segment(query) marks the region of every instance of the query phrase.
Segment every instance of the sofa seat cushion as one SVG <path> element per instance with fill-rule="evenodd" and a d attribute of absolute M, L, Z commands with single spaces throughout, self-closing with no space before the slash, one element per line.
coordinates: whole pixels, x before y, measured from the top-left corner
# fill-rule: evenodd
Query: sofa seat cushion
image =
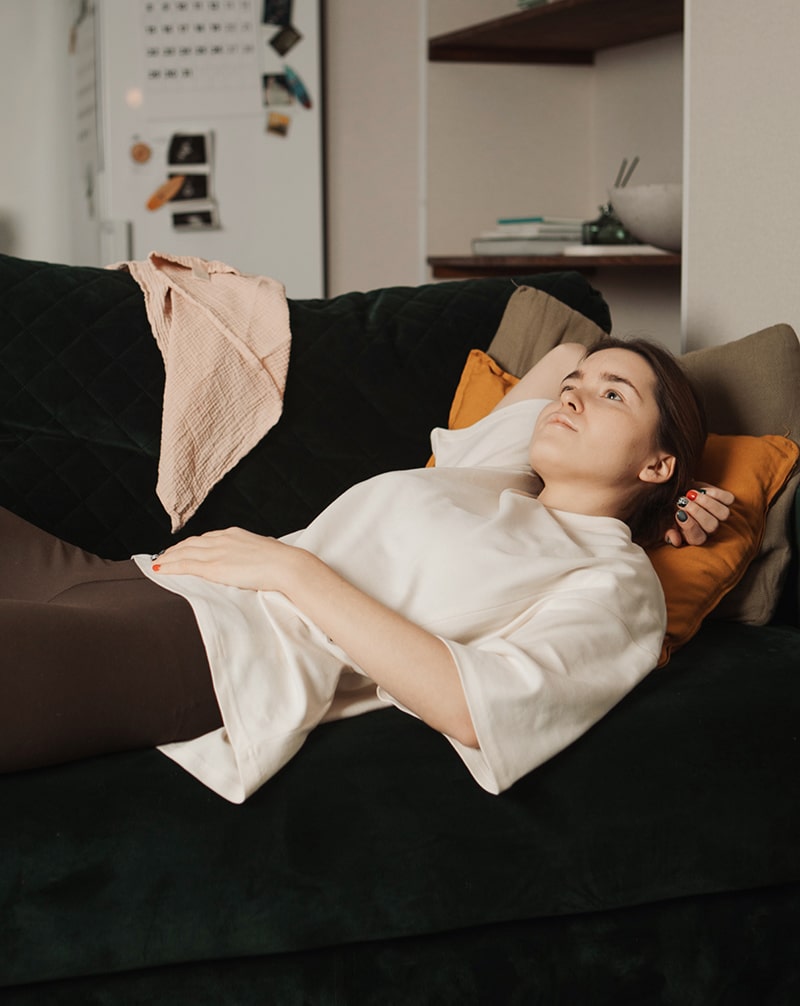
<path fill-rule="evenodd" d="M 585 913 L 691 896 L 800 881 L 800 805 L 790 781 L 799 777 L 797 630 L 711 623 L 662 670 L 656 671 L 586 736 L 498 798 L 476 787 L 443 737 L 392 708 L 321 727 L 292 762 L 241 807 L 223 802 L 155 751 L 132 753 L 7 777 L 3 782 L 5 833 L 0 883 L 1 984 L 134 969 L 182 962 L 231 958 L 434 933 L 506 921 Z"/>

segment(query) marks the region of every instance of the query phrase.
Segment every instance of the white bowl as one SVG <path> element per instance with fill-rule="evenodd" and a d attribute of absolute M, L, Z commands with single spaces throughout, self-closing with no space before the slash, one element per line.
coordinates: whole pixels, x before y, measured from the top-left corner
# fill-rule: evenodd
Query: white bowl
<path fill-rule="evenodd" d="M 609 192 L 609 200 L 616 215 L 631 235 L 641 242 L 678 253 L 681 249 L 682 227 L 682 185 L 678 183 L 663 183 L 626 186 L 613 188 Z"/>

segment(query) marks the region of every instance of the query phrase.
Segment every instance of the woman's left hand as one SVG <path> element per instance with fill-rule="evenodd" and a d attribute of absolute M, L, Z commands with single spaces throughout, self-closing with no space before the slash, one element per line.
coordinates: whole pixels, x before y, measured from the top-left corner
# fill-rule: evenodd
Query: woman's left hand
<path fill-rule="evenodd" d="M 157 573 L 169 575 L 194 575 L 211 581 L 249 590 L 282 590 L 289 561 L 297 550 L 275 538 L 260 536 L 239 528 L 210 531 L 201 536 L 186 539 L 170 547 L 154 560 L 152 569 Z"/>
<path fill-rule="evenodd" d="M 718 530 L 719 524 L 727 519 L 730 513 L 730 506 L 734 501 L 734 495 L 726 490 L 699 482 L 695 487 L 678 499 L 674 525 L 666 533 L 665 540 L 669 544 L 679 548 L 682 544 L 701 545 Z"/>
<path fill-rule="evenodd" d="M 468 746 L 477 748 L 479 743 L 457 667 L 448 646 L 440 639 L 352 585 L 308 550 L 232 527 L 176 543 L 153 560 L 153 570 L 162 574 L 188 574 L 242 589 L 281 592 L 326 635 L 346 652 L 353 663 L 399 702 L 434 728 Z"/>

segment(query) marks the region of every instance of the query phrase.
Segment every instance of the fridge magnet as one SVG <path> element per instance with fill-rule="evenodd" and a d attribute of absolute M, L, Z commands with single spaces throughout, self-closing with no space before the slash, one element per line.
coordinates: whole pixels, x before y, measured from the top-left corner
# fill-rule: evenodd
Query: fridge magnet
<path fill-rule="evenodd" d="M 207 133 L 198 133 L 196 134 L 174 134 L 170 141 L 168 152 L 168 165 L 190 165 L 209 164 L 211 151 L 211 135 Z"/>
<path fill-rule="evenodd" d="M 302 40 L 302 36 L 293 26 L 289 25 L 280 31 L 270 39 L 270 44 L 275 51 L 282 57 L 286 55 L 298 42 Z"/>
<path fill-rule="evenodd" d="M 262 11 L 262 23 L 277 25 L 284 27 L 289 26 L 292 21 L 292 16 L 293 0 L 264 0 Z"/>
<path fill-rule="evenodd" d="M 172 224 L 176 231 L 195 231 L 219 229 L 220 226 L 216 206 L 210 205 L 206 207 L 172 213 Z"/>
<path fill-rule="evenodd" d="M 288 66 L 284 66 L 284 70 L 287 82 L 290 89 L 295 98 L 307 109 L 312 108 L 312 100 L 303 82 L 297 73 Z"/>
<path fill-rule="evenodd" d="M 281 113 L 273 112 L 268 116 L 267 127 L 267 132 L 278 136 L 285 137 L 288 135 L 289 128 L 291 121 L 291 117 Z"/>
<path fill-rule="evenodd" d="M 200 199 L 208 199 L 210 195 L 209 187 L 210 176 L 206 173 L 187 173 L 184 175 L 175 176 L 182 179 L 182 183 L 180 187 L 172 198 L 172 202 L 182 202 Z"/>
<path fill-rule="evenodd" d="M 262 77 L 262 100 L 264 105 L 275 105 L 280 106 L 291 105 L 294 101 L 294 97 L 287 78 L 284 74 L 264 74 Z"/>
<path fill-rule="evenodd" d="M 183 175 L 173 175 L 153 192 L 146 202 L 146 208 L 151 211 L 155 211 L 159 209 L 174 198 L 181 188 L 185 180 Z"/>
<path fill-rule="evenodd" d="M 144 164 L 148 162 L 152 155 L 152 149 L 148 143 L 138 141 L 133 143 L 130 149 L 130 155 L 133 161 L 138 164 Z"/>

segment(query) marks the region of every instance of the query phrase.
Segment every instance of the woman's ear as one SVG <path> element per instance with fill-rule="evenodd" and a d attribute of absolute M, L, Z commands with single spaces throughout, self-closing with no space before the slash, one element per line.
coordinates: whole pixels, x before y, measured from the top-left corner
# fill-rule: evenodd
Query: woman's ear
<path fill-rule="evenodd" d="M 676 460 L 674 456 L 669 454 L 659 454 L 646 465 L 639 473 L 639 478 L 641 481 L 653 484 L 662 484 L 668 481 L 672 476 L 674 471 Z"/>

